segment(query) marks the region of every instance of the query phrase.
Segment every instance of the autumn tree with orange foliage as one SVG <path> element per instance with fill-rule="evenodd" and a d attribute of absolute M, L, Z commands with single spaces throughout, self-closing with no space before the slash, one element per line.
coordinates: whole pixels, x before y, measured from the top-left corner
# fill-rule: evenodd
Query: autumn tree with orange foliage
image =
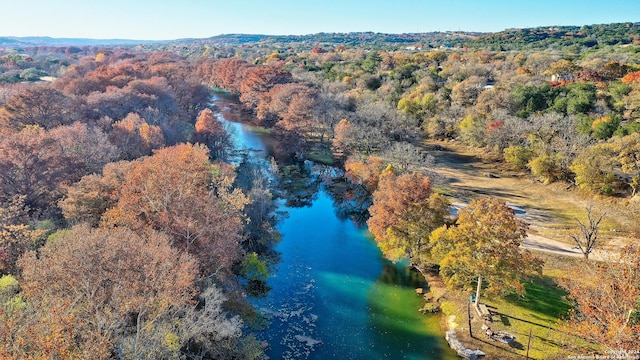
<path fill-rule="evenodd" d="M 181 250 L 194 255 L 198 259 L 204 273 L 209 274 L 228 271 L 241 254 L 241 247 L 243 219 L 242 211 L 248 200 L 240 190 L 231 188 L 236 174 L 230 165 L 222 164 L 212 165 L 209 161 L 208 149 L 203 145 L 182 144 L 159 150 L 152 156 L 136 160 L 125 174 L 122 184 L 116 192 L 117 204 L 104 214 L 104 225 L 111 226 L 125 225 L 139 232 L 149 228 L 164 232 L 171 237 L 172 245 Z"/>
<path fill-rule="evenodd" d="M 629 73 L 623 77 L 621 79 L 622 82 L 628 84 L 630 84 L 640 82 L 640 71 L 635 71 L 637 72 L 633 72 Z"/>
<path fill-rule="evenodd" d="M 261 101 L 265 101 L 268 94 L 271 89 L 278 84 L 284 84 L 292 81 L 292 76 L 288 71 L 274 66 L 260 66 L 256 67 L 250 67 L 243 72 L 242 80 L 240 84 L 240 100 L 248 107 L 255 110 L 259 105 Z"/>
<path fill-rule="evenodd" d="M 267 105 L 268 107 L 268 112 L 272 114 L 271 117 L 276 119 L 276 125 L 291 133 L 303 134 L 312 130 L 311 111 L 315 104 L 314 100 L 316 95 L 315 91 L 306 84 L 298 83 L 276 84 L 269 92 Z M 258 109 L 258 116 L 260 119 L 260 106 Z"/>
<path fill-rule="evenodd" d="M 601 263 L 586 260 L 573 269 L 571 278 L 564 281 L 563 286 L 567 288 L 569 292 L 568 298 L 572 300 L 575 306 L 571 311 L 568 319 L 562 323 L 562 329 L 599 345 L 608 350 L 637 350 L 640 342 L 640 248 L 637 244 L 625 247 L 621 253 L 614 259 Z"/>
<path fill-rule="evenodd" d="M 369 156 L 363 161 L 358 161 L 351 157 L 346 160 L 345 165 L 345 177 L 354 183 L 364 185 L 369 192 L 373 193 L 378 186 L 378 182 L 380 175 L 386 164 L 382 158 L 375 156 Z"/>
<path fill-rule="evenodd" d="M 19 130 L 29 125 L 36 125 L 46 129 L 50 129 L 58 126 L 72 123 L 76 114 L 73 100 L 62 92 L 47 85 L 39 85 L 30 87 L 19 93 L 8 98 L 5 104 L 0 110 L 0 126 Z"/>
<path fill-rule="evenodd" d="M 273 126 L 275 130 L 274 134 L 279 138 L 280 146 L 295 151 L 301 151 L 306 145 L 305 140 L 314 135 L 315 123 L 312 112 L 315 105 L 316 92 L 307 85 L 296 83 L 286 83 L 273 86 L 266 96 L 263 97 L 258 106 L 258 117 L 263 125 L 269 126 Z M 267 108 L 267 118 L 261 118 L 263 108 Z"/>
<path fill-rule="evenodd" d="M 224 159 L 232 145 L 230 137 L 222 122 L 216 118 L 213 112 L 209 108 L 202 110 L 195 124 L 195 132 L 193 136 L 193 142 L 205 144 L 209 149 L 214 159 Z"/>
<path fill-rule="evenodd" d="M 37 230 L 29 225 L 28 209 L 24 203 L 25 196 L 15 196 L 0 206 L 0 274 L 17 274 L 16 264 L 17 260 L 27 251 L 36 249 L 42 243 L 45 230 Z"/>
<path fill-rule="evenodd" d="M 425 250 L 429 233 L 436 228 L 444 223 L 444 218 L 448 212 L 448 202 L 439 195 L 433 193 L 429 178 L 417 173 L 409 173 L 397 176 L 390 165 L 381 173 L 377 190 L 373 194 L 373 204 L 369 209 L 371 216 L 367 223 L 384 255 L 393 261 L 408 258 L 413 261 L 418 261 L 418 255 Z"/>
<path fill-rule="evenodd" d="M 240 94 L 240 86 L 244 72 L 250 65 L 244 60 L 236 58 L 225 59 L 219 60 L 210 65 L 205 63 L 199 70 L 205 74 L 209 74 L 209 80 L 212 85 L 226 90 L 236 94 Z"/>
<path fill-rule="evenodd" d="M 335 125 L 334 132 L 334 136 L 332 140 L 332 144 L 335 152 L 339 154 L 346 155 L 352 150 L 353 136 L 354 130 L 353 126 L 350 121 L 346 119 L 342 119 Z"/>
<path fill-rule="evenodd" d="M 176 353 L 167 347 L 165 339 L 173 326 L 169 326 L 172 318 L 190 305 L 196 292 L 195 279 L 197 272 L 197 263 L 187 255 L 172 247 L 166 235 L 151 231 L 137 234 L 125 228 L 97 229 L 82 225 L 61 233 L 40 249 L 38 255 L 34 252 L 27 254 L 20 262 L 23 278 L 20 284 L 28 301 L 36 306 L 34 314 L 27 320 L 23 330 L 15 329 L 25 338 L 24 347 L 16 350 L 23 353 L 10 354 L 17 358 L 37 354 L 46 354 L 51 358 L 83 358 L 108 359 L 116 352 L 127 358 L 162 357 L 162 353 Z M 10 342 L 15 339 L 2 339 Z"/>
<path fill-rule="evenodd" d="M 118 200 L 116 190 L 120 188 L 126 174 L 135 163 L 127 161 L 108 163 L 102 170 L 102 174 L 90 174 L 83 177 L 77 182 L 69 186 L 65 187 L 65 197 L 60 200 L 58 204 L 62 211 L 64 218 L 71 224 L 75 224 L 84 222 L 96 227 L 100 224 L 102 217 L 106 210 L 115 206 Z"/>
<path fill-rule="evenodd" d="M 120 151 L 120 157 L 124 160 L 131 160 L 146 155 L 151 155 L 152 151 L 161 148 L 165 145 L 165 140 L 161 129 L 157 126 L 148 124 L 145 119 L 135 113 L 130 113 L 123 119 L 117 122 L 112 125 L 113 129 L 109 135 L 112 142 L 117 146 Z"/>
<path fill-rule="evenodd" d="M 62 194 L 62 186 L 77 181 L 80 175 L 77 170 L 78 164 L 73 162 L 71 158 L 64 155 L 59 144 L 40 127 L 29 126 L 17 133 L 9 133 L 0 136 L 0 189 L 0 202 L 9 200 L 14 196 L 25 195 L 24 202 L 33 214 L 46 214 L 54 210 L 54 204 Z"/>

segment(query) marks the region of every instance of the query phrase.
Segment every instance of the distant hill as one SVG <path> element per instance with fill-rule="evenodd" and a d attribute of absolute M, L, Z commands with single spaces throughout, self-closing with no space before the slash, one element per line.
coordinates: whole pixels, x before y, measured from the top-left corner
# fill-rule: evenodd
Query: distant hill
<path fill-rule="evenodd" d="M 254 45 L 268 47 L 293 48 L 297 50 L 309 49 L 315 45 L 330 47 L 340 45 L 370 49 L 384 49 L 391 50 L 418 45 L 423 49 L 443 47 L 496 50 L 537 50 L 556 49 L 574 46 L 585 48 L 610 45 L 640 44 L 640 23 L 616 23 L 576 26 L 549 26 L 532 28 L 512 29 L 492 33 L 470 32 L 442 32 L 391 34 L 368 32 L 336 33 L 321 33 L 305 35 L 266 35 L 226 34 L 203 39 L 187 39 L 172 41 L 167 44 L 190 47 L 206 45 L 215 46 Z"/>
<path fill-rule="evenodd" d="M 78 38 L 64 38 L 40 37 L 21 37 L 8 36 L 4 37 L 0 37 L 0 47 L 23 47 L 46 46 L 121 46 L 125 45 L 128 46 L 142 44 L 160 43 L 161 41 L 138 40 L 122 39 L 100 39 Z"/>
<path fill-rule="evenodd" d="M 305 35 L 265 35 L 231 34 L 220 35 L 204 39 L 191 39 L 187 42 L 194 42 L 199 44 L 214 45 L 238 45 L 251 44 L 274 45 L 303 44 L 310 45 L 341 45 L 356 46 L 360 45 L 371 46 L 382 46 L 423 44 L 424 45 L 439 45 L 446 42 L 457 42 L 471 40 L 486 34 L 477 32 L 441 32 L 419 33 L 393 34 L 366 32 L 353 32 L 349 33 L 321 33 Z M 178 40 L 175 42 L 182 42 L 186 40 Z"/>
<path fill-rule="evenodd" d="M 0 47 L 10 48 L 48 46 L 125 46 L 144 45 L 148 49 L 172 49 L 183 48 L 192 49 L 204 46 L 234 46 L 251 45 L 281 48 L 309 49 L 316 45 L 331 47 L 341 45 L 371 49 L 396 49 L 412 46 L 423 48 L 449 47 L 460 48 L 500 50 L 544 49 L 576 46 L 587 48 L 603 45 L 630 44 L 640 44 L 640 23 L 618 23 L 578 26 L 552 26 L 506 30 L 493 33 L 469 32 L 440 32 L 393 34 L 368 32 L 332 33 L 321 33 L 305 35 L 226 34 L 205 38 L 168 40 L 162 41 L 119 39 L 55 38 L 47 37 L 0 37 Z"/>
<path fill-rule="evenodd" d="M 466 46 L 473 48 L 484 48 L 497 50 L 542 49 L 553 47 L 575 46 L 592 47 L 599 45 L 623 45 L 633 43 L 640 43 L 640 23 L 620 23 L 574 26 L 550 26 L 530 28 L 512 29 L 486 34 L 466 43 Z"/>

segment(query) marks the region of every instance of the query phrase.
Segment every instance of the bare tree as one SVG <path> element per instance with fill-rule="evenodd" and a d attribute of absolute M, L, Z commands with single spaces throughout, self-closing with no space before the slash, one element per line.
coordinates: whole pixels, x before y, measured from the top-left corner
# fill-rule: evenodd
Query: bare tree
<path fill-rule="evenodd" d="M 395 142 L 393 145 L 382 152 L 382 156 L 403 172 L 414 171 L 422 168 L 427 171 L 432 169 L 434 165 L 434 157 L 422 151 L 419 147 L 407 142 Z"/>
<path fill-rule="evenodd" d="M 580 233 L 569 235 L 574 241 L 579 249 L 583 254 L 586 260 L 595 248 L 597 244 L 599 229 L 601 221 L 604 219 L 605 213 L 598 214 L 594 213 L 592 203 L 586 208 L 588 224 L 584 223 L 579 219 L 575 218 L 580 227 Z"/>

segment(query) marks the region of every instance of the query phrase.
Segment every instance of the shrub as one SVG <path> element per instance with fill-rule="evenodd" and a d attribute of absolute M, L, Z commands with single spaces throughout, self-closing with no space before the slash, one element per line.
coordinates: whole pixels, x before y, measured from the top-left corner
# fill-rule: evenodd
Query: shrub
<path fill-rule="evenodd" d="M 519 170 L 523 170 L 527 168 L 527 165 L 531 159 L 533 155 L 531 149 L 520 146 L 511 146 L 504 149 L 503 152 L 505 161 L 511 165 L 515 168 Z"/>

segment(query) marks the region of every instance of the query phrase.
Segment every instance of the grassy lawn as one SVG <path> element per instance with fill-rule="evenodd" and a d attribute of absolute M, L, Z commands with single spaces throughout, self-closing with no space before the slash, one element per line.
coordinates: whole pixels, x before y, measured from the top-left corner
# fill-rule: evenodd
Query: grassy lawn
<path fill-rule="evenodd" d="M 491 326 L 495 331 L 505 331 L 516 336 L 516 342 L 510 345 L 502 344 L 506 348 L 525 356 L 529 340 L 529 335 L 531 331 L 531 342 L 529 350 L 529 356 L 536 359 L 544 359 L 554 355 L 563 355 L 563 345 L 571 341 L 567 335 L 557 330 L 558 319 L 567 315 L 570 307 L 564 300 L 565 292 L 557 286 L 554 280 L 549 277 L 542 277 L 529 282 L 525 286 L 527 292 L 524 297 L 517 295 L 511 295 L 504 299 L 493 298 L 489 299 L 485 298 L 485 303 L 491 307 L 494 314 Z"/>
<path fill-rule="evenodd" d="M 572 260 L 549 255 L 544 257 L 547 264 L 542 276 L 525 283 L 526 292 L 524 296 L 512 295 L 502 298 L 481 296 L 481 302 L 486 304 L 493 314 L 490 326 L 494 331 L 503 331 L 515 336 L 517 340 L 509 345 L 490 339 L 481 328 L 483 323 L 473 307 L 470 308 L 472 320 L 471 325 L 474 337 L 469 336 L 467 310 L 469 293 L 449 293 L 446 300 L 453 305 L 453 313 L 456 317 L 458 338 L 469 348 L 482 350 L 487 354 L 487 358 L 514 359 L 526 359 L 528 345 L 530 359 L 566 359 L 568 355 L 585 355 L 585 350 L 572 351 L 577 347 L 597 350 L 594 346 L 590 346 L 583 340 L 559 330 L 558 321 L 569 313 L 570 306 L 565 299 L 566 293 L 557 283 L 559 278 L 569 276 L 567 271 L 571 266 Z M 529 333 L 532 339 L 529 345 Z"/>

